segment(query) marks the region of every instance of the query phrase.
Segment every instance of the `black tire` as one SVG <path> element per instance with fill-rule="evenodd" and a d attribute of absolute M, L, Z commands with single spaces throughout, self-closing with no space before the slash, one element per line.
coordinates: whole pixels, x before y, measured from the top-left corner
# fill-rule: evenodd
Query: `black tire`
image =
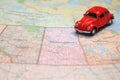
<path fill-rule="evenodd" d="M 93 28 L 91 33 L 89 34 L 92 36 L 96 34 L 97 33 L 97 29 L 95 28 Z"/>
<path fill-rule="evenodd" d="M 111 25 L 113 22 L 112 18 L 111 20 L 110 18 L 108 25 Z"/>
<path fill-rule="evenodd" d="M 78 34 L 79 33 L 76 29 L 76 33 Z"/>

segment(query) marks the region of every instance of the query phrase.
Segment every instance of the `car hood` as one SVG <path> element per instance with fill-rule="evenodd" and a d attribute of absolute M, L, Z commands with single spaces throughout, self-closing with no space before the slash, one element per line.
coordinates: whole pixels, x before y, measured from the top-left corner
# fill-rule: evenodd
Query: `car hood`
<path fill-rule="evenodd" d="M 84 16 L 81 20 L 76 23 L 81 27 L 87 27 L 91 24 L 95 22 L 97 20 L 95 18 L 87 17 L 89 16 Z"/>

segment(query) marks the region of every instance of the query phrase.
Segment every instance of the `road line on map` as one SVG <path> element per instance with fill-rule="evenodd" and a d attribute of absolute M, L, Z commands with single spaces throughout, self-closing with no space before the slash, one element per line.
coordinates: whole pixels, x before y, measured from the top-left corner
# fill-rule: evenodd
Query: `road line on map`
<path fill-rule="evenodd" d="M 30 25 L 18 25 L 10 24 L 7 26 L 32 26 Z M 37 27 L 41 27 L 45 28 L 47 27 L 35 25 Z"/>
<path fill-rule="evenodd" d="M 85 51 L 80 41 L 79 36 L 78 34 L 78 41 L 83 51 L 83 54 L 87 63 L 88 66 L 89 64 L 87 57 L 87 54 L 86 56 Z"/>
<path fill-rule="evenodd" d="M 39 64 L 39 61 L 40 57 L 43 44 L 43 42 L 45 35 L 46 28 L 44 28 L 43 35 L 42 36 L 42 40 L 40 46 L 39 52 L 38 59 L 36 64 Z"/>
<path fill-rule="evenodd" d="M 74 28 L 72 27 L 63 27 L 65 26 L 59 27 L 47 27 L 40 25 L 36 25 L 34 26 L 38 27 L 51 28 Z M 12 24 L 8 24 L 8 26 L 32 26 L 30 25 L 21 25 L 23 24 L 18 25 Z"/>
<path fill-rule="evenodd" d="M 119 53 L 120 53 L 119 46 L 120 48 L 120 46 L 119 44 L 116 48 Z"/>
<path fill-rule="evenodd" d="M 116 65 L 116 64 L 120 65 L 120 63 L 116 63 L 108 64 L 110 63 L 106 64 L 96 64 L 84 65 L 86 64 L 80 65 L 60 65 L 48 64 L 42 64 L 30 63 L 21 63 L 13 62 L 11 63 L 0 63 L 0 65 L 4 64 L 8 65 L 6 64 L 10 64 L 15 65 L 13 64 L 22 65 L 32 65 L 45 66 L 57 66 L 61 67 L 59 66 L 64 67 L 68 67 L 66 66 L 70 67 L 68 66 L 73 67 L 79 67 L 82 66 L 80 67 L 89 66 L 93 66 L 91 67 L 97 66 L 101 66 L 112 65 Z"/>
<path fill-rule="evenodd" d="M 0 35 L 4 32 L 7 27 L 7 24 L 6 26 L 2 31 L 0 34 Z"/>

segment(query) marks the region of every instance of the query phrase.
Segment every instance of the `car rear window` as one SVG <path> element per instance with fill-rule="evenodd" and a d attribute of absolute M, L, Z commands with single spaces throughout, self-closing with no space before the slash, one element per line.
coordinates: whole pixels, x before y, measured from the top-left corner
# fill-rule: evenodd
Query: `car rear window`
<path fill-rule="evenodd" d="M 110 13 L 107 11 L 104 12 L 105 16 L 106 15 Z"/>

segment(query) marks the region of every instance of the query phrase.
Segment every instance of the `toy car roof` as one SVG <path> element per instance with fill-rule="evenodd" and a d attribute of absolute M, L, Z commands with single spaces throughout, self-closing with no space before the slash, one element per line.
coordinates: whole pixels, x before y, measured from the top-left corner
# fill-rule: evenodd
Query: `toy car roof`
<path fill-rule="evenodd" d="M 93 12 L 97 14 L 98 15 L 99 15 L 105 12 L 105 11 L 109 11 L 105 8 L 100 6 L 95 6 L 91 8 L 86 12 Z"/>

